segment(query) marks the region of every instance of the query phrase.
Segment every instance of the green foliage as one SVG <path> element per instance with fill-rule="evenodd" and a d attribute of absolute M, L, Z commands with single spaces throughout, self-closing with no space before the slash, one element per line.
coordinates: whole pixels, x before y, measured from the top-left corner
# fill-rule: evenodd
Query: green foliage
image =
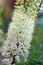
<path fill-rule="evenodd" d="M 5 40 L 7 36 L 6 33 L 3 33 L 1 37 L 1 38 Z"/>
<path fill-rule="evenodd" d="M 4 65 L 4 64 L 0 62 L 0 65 Z"/>
<path fill-rule="evenodd" d="M 30 56 L 29 54 L 28 60 L 26 65 L 43 65 L 43 31 L 40 27 L 40 25 L 36 27 L 38 28 L 35 29 L 35 34 L 34 34 L 32 42 L 31 41 L 32 46 L 30 52 Z"/>
<path fill-rule="evenodd" d="M 4 30 L 3 29 L 3 24 L 4 26 L 3 19 L 3 8 L 0 8 L 0 29 Z"/>
<path fill-rule="evenodd" d="M 16 65 L 25 65 L 25 62 L 19 62 L 21 63 L 17 63 Z"/>

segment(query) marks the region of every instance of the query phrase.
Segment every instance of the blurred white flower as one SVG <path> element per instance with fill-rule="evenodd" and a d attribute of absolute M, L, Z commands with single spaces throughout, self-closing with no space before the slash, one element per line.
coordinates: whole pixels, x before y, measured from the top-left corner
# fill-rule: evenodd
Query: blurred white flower
<path fill-rule="evenodd" d="M 3 63 L 7 65 L 11 65 L 11 61 L 7 58 L 6 58 L 2 60 Z"/>
<path fill-rule="evenodd" d="M 15 58 L 17 63 L 18 62 L 19 64 L 20 61 L 19 56 L 16 56 Z"/>
<path fill-rule="evenodd" d="M 12 21 L 9 26 L 8 33 L 7 33 L 7 38 L 6 41 L 4 42 L 3 48 L 4 52 L 2 52 L 2 55 L 4 55 L 3 53 L 5 53 L 5 56 L 8 57 L 8 55 L 13 58 L 13 55 L 15 55 L 15 60 L 16 62 L 20 62 L 20 55 L 22 55 L 25 58 L 24 61 L 27 61 L 27 58 L 29 54 L 29 51 L 31 47 L 31 44 L 30 43 L 32 39 L 33 36 L 34 28 L 35 27 L 35 18 L 37 16 L 37 8 L 33 6 L 33 8 L 27 8 L 27 12 L 25 12 L 25 9 L 23 5 L 20 6 L 16 6 L 14 12 L 13 11 Z M 36 8 L 36 10 L 34 11 L 33 8 Z M 9 55 L 9 53 L 11 54 Z M 11 56 L 10 55 L 11 55 Z M 14 60 L 14 59 L 13 59 Z"/>

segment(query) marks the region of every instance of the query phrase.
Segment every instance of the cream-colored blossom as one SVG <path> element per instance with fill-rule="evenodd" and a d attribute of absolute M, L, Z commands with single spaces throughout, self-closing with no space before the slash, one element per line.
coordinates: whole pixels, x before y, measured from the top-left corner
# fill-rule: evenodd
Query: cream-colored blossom
<path fill-rule="evenodd" d="M 6 35 L 8 35 L 7 40 L 8 40 L 7 47 L 4 48 L 6 48 L 6 52 L 7 50 L 12 51 L 12 54 L 17 55 L 15 54 L 23 55 L 25 58 L 26 59 L 28 55 L 28 52 L 31 46 L 30 41 L 31 43 L 32 37 L 32 36 L 34 29 L 34 24 L 35 22 L 33 18 L 31 17 L 30 19 L 29 16 L 25 13 L 24 13 L 24 9 L 23 8 L 25 8 L 22 6 L 20 6 L 16 9 L 15 10 L 13 14 L 12 21 L 14 22 L 11 22 L 11 23 L 8 30 L 8 34 Z M 4 45 L 5 47 L 6 45 L 5 46 L 6 42 L 6 40 Z M 22 12 L 22 8 L 23 9 L 23 10 Z M 18 47 L 17 45 L 18 43 Z M 10 45 L 10 46 L 9 47 L 9 45 Z M 7 55 L 7 54 L 6 53 L 6 55 Z"/>
<path fill-rule="evenodd" d="M 3 55 L 3 52 L 6 57 L 9 57 L 11 55 L 12 52 L 12 55 L 14 55 L 15 56 L 15 60 L 16 62 L 20 62 L 20 55 L 22 55 L 24 57 L 24 61 L 26 61 L 29 54 L 29 50 L 31 48 L 31 44 L 30 44 L 31 41 L 33 36 L 34 28 L 35 27 L 35 18 L 37 16 L 37 8 L 36 7 L 32 6 L 31 8 L 27 8 L 27 12 L 25 12 L 25 9 L 23 5 L 20 6 L 16 6 L 14 12 L 13 11 L 12 22 L 9 24 L 9 29 L 8 29 L 7 38 L 6 41 L 4 42 L 3 49 L 4 51 L 2 52 L 2 55 Z M 36 8 L 36 10 L 34 11 L 33 8 Z M 13 58 L 13 57 L 11 56 Z M 32 7 L 33 7 L 33 8 Z M 9 54 L 10 53 L 10 54 Z M 10 58 L 11 59 L 11 58 Z"/>

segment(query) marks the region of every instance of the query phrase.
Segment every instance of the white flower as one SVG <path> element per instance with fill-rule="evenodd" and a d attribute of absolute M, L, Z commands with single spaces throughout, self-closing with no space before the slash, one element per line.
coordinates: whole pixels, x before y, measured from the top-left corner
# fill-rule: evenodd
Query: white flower
<path fill-rule="evenodd" d="M 23 9 L 23 6 L 22 7 L 20 5 L 19 8 L 15 9 L 15 11 L 13 15 L 12 20 L 13 22 L 11 22 L 10 26 L 8 31 L 8 34 L 7 35 L 9 36 L 7 37 L 8 43 L 7 44 L 9 44 L 9 45 L 7 45 L 7 47 L 10 51 L 12 51 L 12 54 L 16 55 L 16 54 L 19 54 L 20 55 L 21 54 L 21 55 L 24 55 L 25 52 L 26 58 L 28 56 L 28 52 L 29 50 L 28 49 L 30 49 L 31 46 L 30 43 L 32 39 L 32 35 L 34 30 L 34 24 L 35 22 L 34 19 L 31 18 L 29 18 L 29 16 L 26 13 L 24 13 L 24 10 L 22 12 L 21 9 Z M 25 51 L 25 50 L 27 50 Z M 21 7 L 21 8 L 20 7 Z M 9 46 L 10 45 L 10 46 Z M 24 48 L 25 48 L 25 49 Z M 7 50 L 6 51 L 7 51 Z M 13 51 L 14 50 L 14 51 Z M 23 51 L 24 51 L 24 52 Z M 26 52 L 27 52 L 27 53 Z"/>
<path fill-rule="evenodd" d="M 20 61 L 19 56 L 16 56 L 15 58 L 17 63 L 18 62 L 19 64 Z"/>
<path fill-rule="evenodd" d="M 7 65 L 11 65 L 11 61 L 7 58 L 6 58 L 2 60 L 3 63 Z"/>
<path fill-rule="evenodd" d="M 18 62 L 20 62 L 20 58 L 19 58 L 21 54 L 25 59 L 23 60 L 26 61 L 29 54 L 29 49 L 31 48 L 31 44 L 30 43 L 32 39 L 35 25 L 35 18 L 37 15 L 37 11 L 36 13 L 37 9 L 38 8 L 34 7 L 34 6 L 32 7 L 36 8 L 36 11 L 33 10 L 33 8 L 27 8 L 27 12 L 25 14 L 25 9 L 23 5 L 19 6 L 16 6 L 16 7 L 13 14 L 12 19 L 13 22 L 10 23 L 7 35 L 7 38 L 3 46 L 3 48 L 5 51 L 4 54 L 5 52 L 8 58 L 8 54 L 10 53 L 11 54 L 12 53 L 11 57 L 13 58 L 13 55 L 15 55 L 15 60 Z M 7 43 L 7 41 L 8 41 L 8 42 Z M 4 46 L 5 46 L 5 47 L 4 48 Z M 7 50 L 5 50 L 5 49 L 6 49 Z M 9 51 L 9 52 L 8 53 L 8 51 Z M 3 52 L 2 51 L 2 53 L 3 53 Z"/>

